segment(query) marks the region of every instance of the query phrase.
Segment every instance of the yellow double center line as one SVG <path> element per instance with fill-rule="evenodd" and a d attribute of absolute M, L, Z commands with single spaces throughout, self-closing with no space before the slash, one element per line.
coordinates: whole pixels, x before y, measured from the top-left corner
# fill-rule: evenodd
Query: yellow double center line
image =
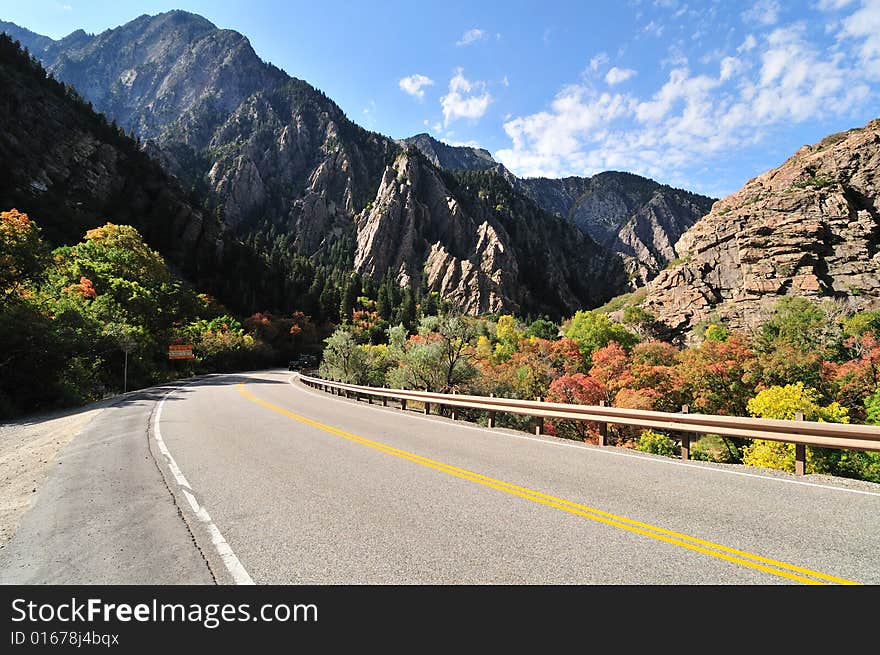
<path fill-rule="evenodd" d="M 319 422 L 262 400 L 245 390 L 244 383 L 238 383 L 238 389 L 241 394 L 260 406 L 297 421 L 347 440 L 446 474 L 605 524 L 730 562 L 792 580 L 809 584 L 819 584 L 834 583 L 850 585 L 859 583 L 768 558 L 634 520 L 506 482 L 405 451 Z"/>

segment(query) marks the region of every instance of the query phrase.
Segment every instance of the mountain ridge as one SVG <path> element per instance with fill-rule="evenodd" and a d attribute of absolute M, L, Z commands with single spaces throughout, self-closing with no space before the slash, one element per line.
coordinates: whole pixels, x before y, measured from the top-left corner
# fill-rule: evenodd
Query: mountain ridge
<path fill-rule="evenodd" d="M 733 328 L 750 329 L 766 317 L 776 299 L 787 296 L 837 300 L 856 310 L 880 309 L 880 118 L 861 127 L 828 136 L 815 144 L 803 146 L 780 166 L 749 180 L 740 190 L 715 203 L 711 210 L 675 244 L 680 263 L 664 271 L 648 285 L 644 307 L 654 314 L 666 333 L 689 338 L 701 323 L 722 322 Z"/>
<path fill-rule="evenodd" d="M 246 37 L 233 30 L 222 30 L 196 14 L 174 11 L 153 16 L 145 15 L 94 36 L 79 31 L 48 44 L 32 32 L 23 32 L 52 75 L 75 87 L 97 109 L 143 140 L 144 148 L 180 180 L 184 188 L 207 199 L 206 206 L 219 214 L 225 225 L 240 237 L 286 235 L 291 253 L 319 260 L 329 252 L 342 252 L 352 238 L 354 244 L 349 261 L 352 268 L 365 241 L 356 239 L 358 217 L 369 207 L 379 205 L 382 180 L 404 150 L 404 143 L 358 127 L 334 102 L 316 88 L 259 59 Z M 696 215 L 658 224 L 649 211 L 646 247 L 633 248 L 617 236 L 587 250 L 602 262 L 597 266 L 582 266 L 584 279 L 566 288 L 582 290 L 578 303 L 583 308 L 640 284 L 660 269 L 669 238 L 663 231 L 689 225 Z M 463 157 L 467 166 L 499 166 L 484 149 L 461 150 L 439 143 L 427 134 L 413 137 L 431 145 L 427 163 L 435 165 L 451 155 Z M 503 167 L 496 170 L 517 194 L 534 198 L 539 195 Z M 553 221 L 571 219 L 546 213 L 530 228 L 558 236 L 564 233 Z M 430 290 L 444 292 L 455 272 L 434 270 Z M 609 260 L 620 257 L 629 274 L 595 277 L 595 271 L 617 267 Z M 528 286 L 540 283 L 516 278 L 510 258 L 493 260 L 512 267 L 509 275 L 496 271 L 503 278 Z M 566 258 L 573 257 L 567 243 L 542 244 Z M 530 309 L 512 300 L 520 290 L 510 289 L 494 296 L 511 300 L 510 308 Z M 398 280 L 413 278 L 412 267 L 427 260 L 413 252 L 413 264 Z M 553 313 L 569 311 L 574 304 L 561 298 Z M 461 261 L 484 262 L 479 252 L 471 252 Z M 580 229 L 590 242 L 598 240 L 596 231 Z M 495 302 L 481 296 L 475 306 L 495 306 Z M 540 298 L 537 286 L 522 298 Z M 471 291 L 490 295 L 484 284 Z M 577 270 L 566 261 L 560 265 L 565 271 Z M 496 184 L 483 177 L 475 184 Z M 631 241 L 640 243 L 635 226 Z M 629 247 L 632 253 L 614 252 Z"/>
<path fill-rule="evenodd" d="M 570 176 L 562 178 L 518 177 L 493 158 L 487 150 L 468 146 L 452 146 L 424 133 L 398 141 L 417 147 L 435 164 L 451 170 L 493 170 L 503 176 L 517 189 L 528 196 L 546 211 L 569 221 L 604 247 L 622 256 L 632 286 L 646 283 L 675 258 L 674 244 L 688 228 L 709 211 L 715 199 L 666 185 L 633 173 L 621 171 L 604 171 L 588 177 Z"/>

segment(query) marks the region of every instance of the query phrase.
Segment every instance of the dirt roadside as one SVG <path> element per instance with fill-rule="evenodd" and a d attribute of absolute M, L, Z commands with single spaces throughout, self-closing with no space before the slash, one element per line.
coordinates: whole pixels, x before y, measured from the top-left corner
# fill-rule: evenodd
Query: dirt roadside
<path fill-rule="evenodd" d="M 76 436 L 105 408 L 106 404 L 95 405 L 28 417 L 0 424 L 0 516 L 0 548 L 4 548 L 14 534 L 21 518 L 29 508 L 39 488 L 52 468 L 63 464 L 57 460 L 61 450 Z"/>

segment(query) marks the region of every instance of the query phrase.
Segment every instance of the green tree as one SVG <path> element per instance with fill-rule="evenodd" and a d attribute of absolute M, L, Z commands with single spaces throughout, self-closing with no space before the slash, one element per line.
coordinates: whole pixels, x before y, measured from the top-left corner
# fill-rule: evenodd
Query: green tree
<path fill-rule="evenodd" d="M 536 337 L 540 339 L 550 340 L 550 341 L 558 339 L 559 326 L 545 317 L 539 318 L 531 322 L 525 333 L 525 337 Z"/>
<path fill-rule="evenodd" d="M 367 352 L 358 345 L 351 332 L 344 328 L 337 328 L 332 335 L 325 340 L 325 347 L 318 373 L 323 377 L 352 384 L 362 384 L 368 381 Z"/>
<path fill-rule="evenodd" d="M 623 325 L 613 322 L 603 313 L 592 311 L 578 311 L 565 329 L 565 336 L 577 343 L 584 357 L 588 362 L 594 351 L 605 346 L 611 341 L 615 341 L 627 350 L 638 342 L 638 337 L 625 329 Z"/>
<path fill-rule="evenodd" d="M 390 350 L 394 351 L 399 367 L 389 370 L 387 378 L 390 385 L 406 389 L 426 389 L 437 392 L 449 392 L 456 389 L 474 377 L 476 370 L 466 357 L 466 350 L 475 333 L 471 323 L 462 316 L 454 314 L 446 314 L 438 320 L 436 331 L 414 336 L 401 347 L 400 342 L 400 328 L 392 328 L 398 332 L 393 335 Z"/>

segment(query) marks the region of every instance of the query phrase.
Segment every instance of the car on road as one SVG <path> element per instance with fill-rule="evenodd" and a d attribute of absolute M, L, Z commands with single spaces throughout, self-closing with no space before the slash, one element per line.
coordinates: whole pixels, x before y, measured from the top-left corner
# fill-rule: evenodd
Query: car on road
<path fill-rule="evenodd" d="M 317 356 L 306 354 L 301 354 L 289 361 L 288 370 L 291 371 L 295 371 L 313 368 L 317 365 Z"/>

